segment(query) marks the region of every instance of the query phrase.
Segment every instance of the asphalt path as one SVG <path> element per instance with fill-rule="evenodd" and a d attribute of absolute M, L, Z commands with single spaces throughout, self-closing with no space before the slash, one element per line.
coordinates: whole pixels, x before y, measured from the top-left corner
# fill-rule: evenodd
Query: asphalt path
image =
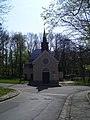
<path fill-rule="evenodd" d="M 45 87 L 47 86 L 36 87 L 24 85 L 17 84 L 1 84 L 0 82 L 0 86 L 6 87 L 13 88 L 20 91 L 20 95 L 11 99 L 0 103 L 0 120 L 58 120 L 62 111 L 62 109 L 66 100 L 67 96 L 68 96 L 78 91 L 89 90 L 90 90 L 90 88 L 85 86 L 71 86 L 53 87 Z"/>

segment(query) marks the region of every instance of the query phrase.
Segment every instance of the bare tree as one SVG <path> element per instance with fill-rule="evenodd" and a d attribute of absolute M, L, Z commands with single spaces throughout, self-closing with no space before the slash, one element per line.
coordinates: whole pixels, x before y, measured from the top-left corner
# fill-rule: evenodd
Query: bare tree
<path fill-rule="evenodd" d="M 0 22 L 3 23 L 5 19 L 5 15 L 9 12 L 11 8 L 10 4 L 10 0 L 0 0 Z"/>
<path fill-rule="evenodd" d="M 26 38 L 27 46 L 29 53 L 32 53 L 33 50 L 40 48 L 40 42 L 42 37 L 41 34 L 37 35 L 38 34 L 28 33 L 27 32 Z"/>
<path fill-rule="evenodd" d="M 48 8 L 43 8 L 43 13 L 41 15 L 43 18 L 45 22 L 45 24 L 47 24 L 49 28 L 53 29 L 54 28 L 59 26 L 65 27 L 63 28 L 69 31 L 67 32 L 68 31 L 64 31 L 68 33 L 68 35 L 71 34 L 73 35 L 74 33 L 74 36 L 78 34 L 79 35 L 81 35 L 76 37 L 83 37 L 83 39 L 90 40 L 90 0 L 54 0 L 49 6 Z"/>
<path fill-rule="evenodd" d="M 8 45 L 7 47 L 9 40 L 9 36 L 6 30 L 5 32 L 1 27 L 0 32 L 1 30 L 0 35 L 0 47 L 1 59 L 0 57 L 1 61 L 0 66 L 2 70 L 1 71 L 4 77 L 5 72 L 6 74 L 7 72 L 7 63 L 8 49 Z"/>

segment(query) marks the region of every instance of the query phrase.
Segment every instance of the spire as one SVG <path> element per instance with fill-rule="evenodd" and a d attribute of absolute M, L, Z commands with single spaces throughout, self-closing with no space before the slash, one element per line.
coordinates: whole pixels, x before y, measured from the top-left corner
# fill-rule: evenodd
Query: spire
<path fill-rule="evenodd" d="M 43 42 L 47 42 L 45 30 L 45 27 L 44 29 L 43 38 Z"/>
<path fill-rule="evenodd" d="M 41 42 L 41 48 L 42 52 L 45 50 L 49 51 L 48 50 L 48 43 L 46 38 L 45 27 L 44 29 L 43 38 L 43 42 Z"/>
<path fill-rule="evenodd" d="M 45 27 L 44 30 L 43 37 L 45 37 L 46 36 L 45 31 Z"/>

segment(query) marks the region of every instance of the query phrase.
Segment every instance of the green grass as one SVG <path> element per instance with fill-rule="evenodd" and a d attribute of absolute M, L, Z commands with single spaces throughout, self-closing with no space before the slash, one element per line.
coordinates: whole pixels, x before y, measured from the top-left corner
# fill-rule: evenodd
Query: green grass
<path fill-rule="evenodd" d="M 18 78 L 14 79 L 0 79 L 0 83 L 5 83 L 16 84 L 20 84 L 20 79 Z M 28 81 L 22 80 L 21 82 L 22 84 L 27 83 L 28 83 Z"/>
<path fill-rule="evenodd" d="M 15 90 L 7 88 L 1 87 L 0 88 L 0 97 L 10 92 L 14 91 Z"/>
<path fill-rule="evenodd" d="M 85 80 L 85 82 L 83 81 L 81 77 L 78 77 L 74 79 L 75 83 L 75 85 L 80 85 L 84 86 L 82 85 L 86 86 L 90 86 L 90 81 L 87 80 L 90 79 L 86 77 Z"/>
<path fill-rule="evenodd" d="M 82 77 L 73 77 L 73 79 L 70 78 L 66 80 L 69 80 L 74 81 L 73 85 L 88 86 L 90 86 L 90 82 L 89 77 L 85 77 L 85 81 L 84 82 Z M 88 80 L 89 80 L 89 81 L 88 82 Z"/>
<path fill-rule="evenodd" d="M 75 85 L 79 85 L 86 86 L 90 86 L 90 83 L 86 82 L 85 83 L 82 81 L 75 81 Z"/>

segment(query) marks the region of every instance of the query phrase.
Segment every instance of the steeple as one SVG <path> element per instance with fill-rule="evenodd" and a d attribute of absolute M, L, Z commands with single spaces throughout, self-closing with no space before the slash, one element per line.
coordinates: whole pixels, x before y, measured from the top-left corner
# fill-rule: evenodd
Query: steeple
<path fill-rule="evenodd" d="M 44 30 L 43 36 L 45 36 L 45 27 Z"/>
<path fill-rule="evenodd" d="M 43 38 L 43 42 L 41 42 L 41 51 L 43 52 L 45 50 L 49 51 L 48 50 L 48 43 L 46 37 L 45 30 L 44 28 Z"/>

